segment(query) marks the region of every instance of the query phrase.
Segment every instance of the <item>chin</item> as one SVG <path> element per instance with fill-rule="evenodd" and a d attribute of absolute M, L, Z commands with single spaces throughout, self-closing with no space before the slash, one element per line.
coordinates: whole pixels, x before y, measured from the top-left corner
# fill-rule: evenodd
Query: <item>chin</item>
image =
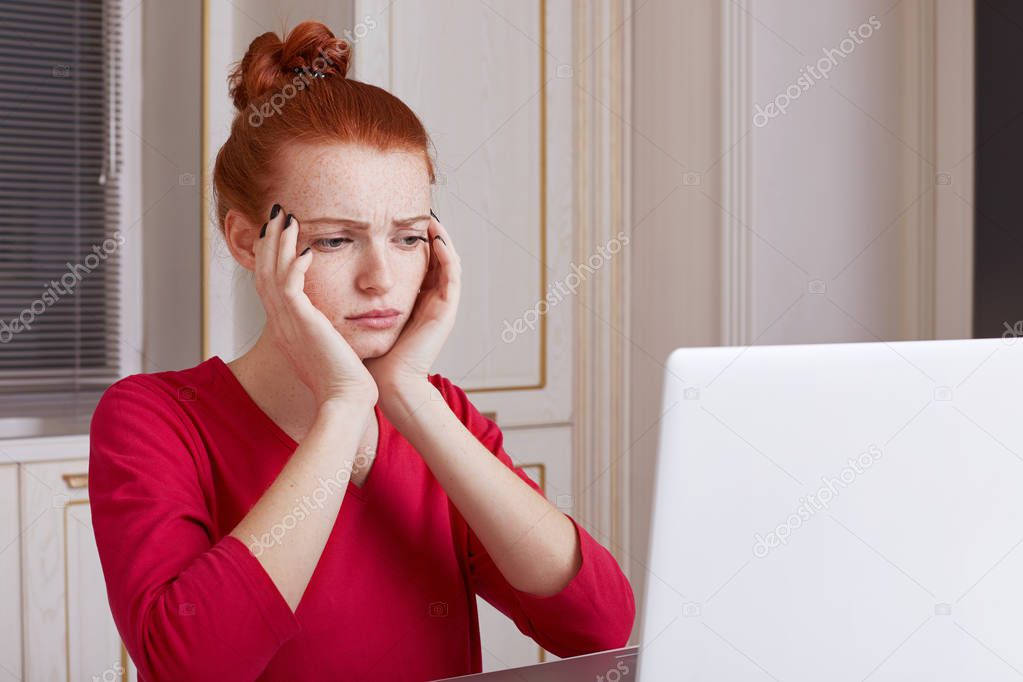
<path fill-rule="evenodd" d="M 356 349 L 356 351 L 359 356 L 361 360 L 369 360 L 380 357 L 386 354 L 386 350 L 382 350 L 370 349 L 366 350 Z"/>
<path fill-rule="evenodd" d="M 362 338 L 350 343 L 352 344 L 353 349 L 362 360 L 366 360 L 376 358 L 384 355 L 392 348 L 395 338 L 393 334 L 384 334 L 380 332 L 371 334 L 367 334 Z"/>

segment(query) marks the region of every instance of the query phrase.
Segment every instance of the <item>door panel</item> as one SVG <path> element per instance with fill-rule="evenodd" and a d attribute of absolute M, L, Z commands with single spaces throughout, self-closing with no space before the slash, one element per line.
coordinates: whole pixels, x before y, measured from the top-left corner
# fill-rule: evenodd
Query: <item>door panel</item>
<path fill-rule="evenodd" d="M 135 680 L 136 674 L 118 635 L 110 612 L 88 507 L 87 490 L 87 458 L 21 465 L 21 515 L 24 520 L 22 568 L 24 599 L 24 628 L 25 678 L 35 681 L 108 680 Z"/>

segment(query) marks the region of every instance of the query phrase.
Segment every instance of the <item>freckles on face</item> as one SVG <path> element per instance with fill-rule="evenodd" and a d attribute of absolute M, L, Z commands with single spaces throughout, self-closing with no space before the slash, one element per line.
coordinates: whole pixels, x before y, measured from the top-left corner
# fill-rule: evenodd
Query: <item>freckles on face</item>
<path fill-rule="evenodd" d="M 299 221 L 298 254 L 309 245 L 314 255 L 305 277 L 305 291 L 313 303 L 351 343 L 361 357 L 372 357 L 389 349 L 408 320 L 429 265 L 430 247 L 426 239 L 431 199 L 429 178 L 425 160 L 419 154 L 397 151 L 384 152 L 352 145 L 288 145 L 281 157 L 278 197 L 267 197 L 268 203 L 278 202 Z M 378 330 L 348 318 L 382 307 L 400 311 L 392 327 Z M 408 224 L 394 224 L 401 219 L 427 217 Z M 335 222 L 325 219 L 349 219 L 365 225 Z"/>

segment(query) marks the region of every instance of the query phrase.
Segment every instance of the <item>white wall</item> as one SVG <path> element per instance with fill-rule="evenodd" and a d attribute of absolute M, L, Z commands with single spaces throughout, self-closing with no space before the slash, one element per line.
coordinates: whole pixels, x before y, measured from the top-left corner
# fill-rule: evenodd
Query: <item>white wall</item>
<path fill-rule="evenodd" d="M 126 3 L 129 11 L 143 13 L 143 92 L 131 95 L 142 99 L 142 131 L 128 131 L 139 139 L 142 158 L 142 212 L 139 226 L 143 241 L 144 345 L 140 349 L 143 372 L 191 366 L 199 362 L 200 350 L 199 308 L 200 302 L 200 155 L 199 136 L 201 124 L 201 4 L 198 0 L 176 3 Z"/>
<path fill-rule="evenodd" d="M 920 63 L 922 3 L 892 3 L 879 0 L 757 0 L 748 4 L 753 17 L 753 102 L 764 107 L 806 74 L 806 65 L 832 68 L 827 78 L 808 77 L 784 114 L 758 120 L 752 131 L 752 226 L 758 236 L 753 249 L 753 311 L 755 344 L 913 339 L 921 336 L 918 254 L 934 192 L 933 150 L 927 146 L 920 109 L 921 88 L 926 87 Z M 824 49 L 833 50 L 835 64 L 825 58 Z"/>

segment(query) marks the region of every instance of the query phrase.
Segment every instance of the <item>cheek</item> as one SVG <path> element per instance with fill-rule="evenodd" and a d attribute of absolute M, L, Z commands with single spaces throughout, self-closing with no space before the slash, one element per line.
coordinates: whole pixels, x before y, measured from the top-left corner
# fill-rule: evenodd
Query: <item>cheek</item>
<path fill-rule="evenodd" d="M 349 286 L 354 278 L 355 270 L 346 254 L 338 253 L 316 253 L 313 260 L 305 274 L 305 290 L 310 296 L 314 294 L 319 295 L 344 289 Z"/>
<path fill-rule="evenodd" d="M 312 263 L 305 275 L 304 290 L 313 305 L 329 317 L 340 309 L 344 293 L 348 289 L 350 276 L 348 269 L 335 262 L 331 262 L 325 258 L 318 263 Z"/>
<path fill-rule="evenodd" d="M 406 289 L 410 289 L 417 294 L 428 268 L 430 256 L 428 246 L 424 245 L 415 251 L 403 251 L 398 253 L 391 260 L 396 286 Z"/>
<path fill-rule="evenodd" d="M 306 292 L 313 306 L 318 309 L 321 313 L 330 320 L 335 322 L 343 317 L 346 311 L 344 305 L 343 297 L 339 291 L 327 289 L 319 292 Z"/>
<path fill-rule="evenodd" d="M 421 287 L 422 279 L 417 261 L 410 262 L 407 258 L 395 272 L 394 285 L 391 293 L 402 299 L 400 302 L 407 305 L 415 301 Z"/>

